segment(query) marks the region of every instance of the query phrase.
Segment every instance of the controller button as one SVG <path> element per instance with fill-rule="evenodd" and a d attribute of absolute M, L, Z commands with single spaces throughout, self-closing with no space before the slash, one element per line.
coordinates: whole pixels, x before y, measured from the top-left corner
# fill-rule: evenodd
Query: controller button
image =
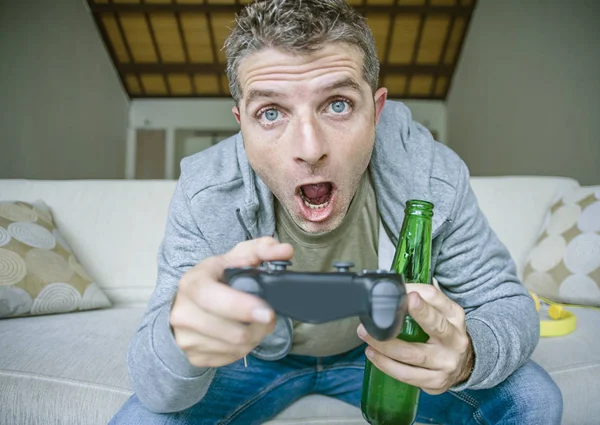
<path fill-rule="evenodd" d="M 256 280 L 250 277 L 246 276 L 241 276 L 234 279 L 230 286 L 237 290 L 248 293 L 256 294 L 260 294 L 260 287 Z"/>
<path fill-rule="evenodd" d="M 375 285 L 372 291 L 372 319 L 376 326 L 380 328 L 389 328 L 394 322 L 400 298 L 400 291 L 394 283 L 390 281 L 382 281 Z"/>
<path fill-rule="evenodd" d="M 277 261 L 273 261 L 270 263 L 274 266 L 274 270 L 279 271 L 285 271 L 287 266 L 291 266 L 293 262 L 289 261 L 275 260 Z"/>
<path fill-rule="evenodd" d="M 333 265 L 333 267 L 337 269 L 338 272 L 348 272 L 350 268 L 354 267 L 355 265 L 354 263 L 350 262 L 334 262 Z"/>

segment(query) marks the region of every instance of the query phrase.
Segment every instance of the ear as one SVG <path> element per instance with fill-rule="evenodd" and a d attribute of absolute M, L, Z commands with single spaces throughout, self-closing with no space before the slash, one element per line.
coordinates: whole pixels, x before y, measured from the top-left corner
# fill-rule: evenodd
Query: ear
<path fill-rule="evenodd" d="M 377 125 L 379 121 L 381 114 L 387 98 L 387 88 L 383 87 L 380 87 L 376 92 L 374 97 L 375 107 L 375 124 Z"/>
<path fill-rule="evenodd" d="M 237 105 L 232 108 L 232 111 L 235 117 L 239 125 L 240 123 L 240 113 L 238 108 Z"/>

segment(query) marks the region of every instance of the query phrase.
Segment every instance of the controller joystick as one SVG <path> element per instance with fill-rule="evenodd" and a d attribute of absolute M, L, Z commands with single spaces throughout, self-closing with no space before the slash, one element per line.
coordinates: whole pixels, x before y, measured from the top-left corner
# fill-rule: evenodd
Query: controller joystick
<path fill-rule="evenodd" d="M 224 271 L 223 282 L 238 290 L 252 294 L 263 299 L 279 314 L 303 322 L 317 324 L 354 316 L 359 316 L 368 333 L 378 340 L 382 341 L 396 337 L 400 333 L 407 312 L 406 291 L 402 275 L 384 270 L 369 271 L 365 270 L 360 273 L 349 272 L 354 264 L 346 262 L 336 262 L 332 265 L 337 271 L 326 273 L 289 271 L 285 268 L 292 263 L 288 261 L 272 261 L 272 267 L 248 268 L 229 268 Z"/>
<path fill-rule="evenodd" d="M 281 271 L 285 271 L 287 267 L 292 265 L 292 262 L 290 261 L 281 260 L 278 260 L 270 262 L 274 267 L 274 270 Z"/>
<path fill-rule="evenodd" d="M 337 269 L 338 272 L 348 272 L 350 268 L 354 267 L 355 266 L 354 263 L 350 262 L 334 262 L 333 265 L 333 267 Z"/>

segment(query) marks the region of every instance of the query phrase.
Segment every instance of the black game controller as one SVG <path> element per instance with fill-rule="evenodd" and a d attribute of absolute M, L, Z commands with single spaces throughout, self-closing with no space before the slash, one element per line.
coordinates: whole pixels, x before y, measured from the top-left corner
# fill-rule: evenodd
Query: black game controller
<path fill-rule="evenodd" d="M 266 267 L 229 268 L 224 271 L 223 282 L 238 290 L 255 295 L 265 300 L 277 313 L 302 322 L 318 324 L 353 316 L 358 316 L 368 333 L 376 339 L 382 341 L 396 337 L 401 331 L 407 310 L 406 289 L 401 275 L 384 270 L 370 271 L 366 270 L 358 274 L 348 270 L 355 265 L 351 263 L 337 262 L 333 264 L 337 272 L 324 273 L 287 271 L 286 267 L 292 263 L 288 261 L 272 261 L 272 268 Z"/>

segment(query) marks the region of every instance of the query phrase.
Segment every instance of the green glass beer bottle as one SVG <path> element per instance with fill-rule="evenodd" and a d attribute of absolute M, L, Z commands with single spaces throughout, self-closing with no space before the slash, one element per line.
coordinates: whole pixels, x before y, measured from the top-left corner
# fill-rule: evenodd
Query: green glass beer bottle
<path fill-rule="evenodd" d="M 364 419 L 372 425 L 410 425 L 415 421 L 417 413 L 420 393 L 420 388 L 401 382 L 379 370 L 366 358 L 361 400 L 361 408 Z M 433 203 L 417 200 L 407 201 L 405 214 L 391 270 L 402 275 L 406 283 L 431 283 L 431 250 Z M 409 342 L 427 342 L 430 336 L 407 314 L 402 329 L 397 338 Z"/>

